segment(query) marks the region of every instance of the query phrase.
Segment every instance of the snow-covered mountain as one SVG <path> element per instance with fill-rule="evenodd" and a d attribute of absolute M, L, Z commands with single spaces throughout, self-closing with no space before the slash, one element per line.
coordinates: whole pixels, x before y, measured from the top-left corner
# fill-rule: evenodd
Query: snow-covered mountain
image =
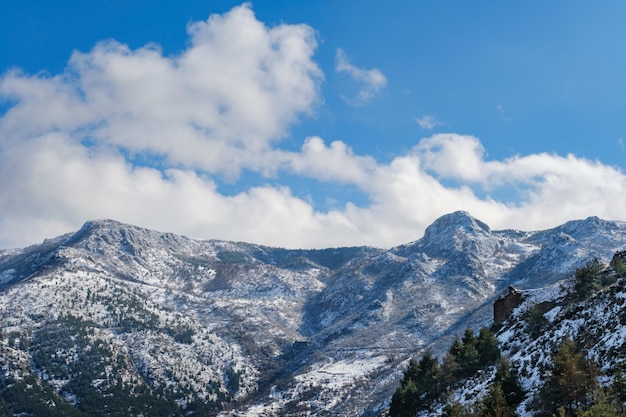
<path fill-rule="evenodd" d="M 1 384 L 4 390 L 2 407 L 14 414 L 29 413 L 10 395 L 29 386 L 31 404 L 89 415 L 120 412 L 132 415 L 183 415 L 338 415 L 375 415 L 393 391 L 400 374 L 398 365 L 425 348 L 440 352 L 458 331 L 490 322 L 493 300 L 510 284 L 529 289 L 553 285 L 595 257 L 608 263 L 614 252 L 626 249 L 626 223 L 593 218 L 570 222 L 554 229 L 536 232 L 494 231 L 467 213 L 455 212 L 436 220 L 417 241 L 388 250 L 372 248 L 340 248 L 317 250 L 288 250 L 243 243 L 195 240 L 105 220 L 88 222 L 79 231 L 20 250 L 0 251 Z"/>

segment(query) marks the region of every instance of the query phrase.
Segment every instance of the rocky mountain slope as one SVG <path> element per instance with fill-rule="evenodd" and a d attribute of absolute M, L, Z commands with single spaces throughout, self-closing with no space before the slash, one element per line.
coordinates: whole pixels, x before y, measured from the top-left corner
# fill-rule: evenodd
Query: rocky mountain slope
<path fill-rule="evenodd" d="M 435 221 L 418 241 L 387 250 L 372 248 L 341 248 L 318 250 L 288 250 L 243 243 L 195 240 L 105 220 L 88 222 L 78 231 L 25 249 L 0 251 L 0 379 L 3 395 L 0 412 L 37 415 L 33 407 L 53 408 L 60 415 L 160 415 L 335 415 L 376 415 L 390 396 L 400 375 L 398 364 L 424 349 L 441 350 L 462 329 L 483 325 L 491 320 L 493 300 L 510 284 L 529 289 L 549 286 L 571 275 L 573 271 L 595 257 L 607 262 L 616 251 L 626 249 L 626 223 L 589 218 L 542 232 L 496 231 L 464 212 L 454 212 Z"/>
<path fill-rule="evenodd" d="M 608 265 L 594 259 L 569 277 L 549 286 L 527 290 L 510 289 L 496 304 L 511 307 L 506 318 L 490 330 L 483 328 L 477 338 L 471 331 L 456 339 L 439 359 L 437 367 L 429 368 L 430 355 L 426 354 L 408 367 L 394 395 L 388 416 L 454 416 L 477 417 L 488 415 L 531 417 L 560 415 L 569 416 L 623 416 L 626 410 L 626 379 L 623 374 L 626 358 L 626 251 L 616 253 Z M 480 343 L 480 337 L 488 334 L 498 347 L 497 352 L 488 361 L 472 362 L 471 349 Z M 428 372 L 435 377 L 429 379 L 423 375 Z"/>

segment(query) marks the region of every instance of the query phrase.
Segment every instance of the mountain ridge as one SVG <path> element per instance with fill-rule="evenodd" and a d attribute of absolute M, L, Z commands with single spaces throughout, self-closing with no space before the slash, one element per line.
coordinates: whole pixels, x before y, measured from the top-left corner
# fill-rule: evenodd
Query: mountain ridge
<path fill-rule="evenodd" d="M 20 250 L 0 252 L 0 307 L 3 330 L 1 358 L 16 354 L 22 367 L 21 379 L 29 375 L 64 398 L 77 398 L 69 404 L 78 409 L 90 399 L 116 389 L 148 391 L 152 397 L 175 404 L 180 413 L 189 413 L 195 407 L 215 414 L 233 407 L 239 415 L 303 415 L 310 411 L 317 415 L 374 415 L 389 397 L 399 374 L 398 365 L 424 349 L 438 349 L 465 327 L 477 328 L 491 320 L 491 303 L 509 283 L 528 289 L 554 284 L 594 257 L 607 260 L 616 251 L 626 249 L 626 223 L 591 218 L 575 221 L 543 232 L 495 231 L 465 212 L 455 212 L 436 220 L 419 240 L 390 249 L 359 247 L 297 250 L 215 240 L 200 240 L 155 231 L 105 219 L 86 222 L 80 230 Z M 42 330 L 48 327 L 66 329 L 70 322 L 77 341 L 82 331 L 93 334 L 108 350 L 124 360 L 103 359 L 99 378 L 82 401 L 73 384 L 73 374 L 59 364 L 35 365 L 33 357 L 46 357 L 36 347 Z M 32 347 L 26 349 L 14 344 L 16 338 Z M 110 370 L 112 366 L 121 379 L 119 387 Z"/>

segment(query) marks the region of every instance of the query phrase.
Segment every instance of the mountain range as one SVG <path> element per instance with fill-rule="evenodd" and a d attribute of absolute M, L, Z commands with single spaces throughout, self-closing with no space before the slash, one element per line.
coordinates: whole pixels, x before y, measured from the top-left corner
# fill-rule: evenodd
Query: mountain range
<path fill-rule="evenodd" d="M 626 250 L 626 222 L 587 218 L 542 231 L 495 230 L 461 210 L 436 219 L 419 240 L 389 249 L 365 247 L 296 250 L 213 240 L 197 240 L 106 220 L 89 221 L 79 230 L 27 248 L 0 251 L 0 386 L 3 390 L 0 415 L 38 415 L 43 408 L 51 415 L 76 415 L 375 416 L 386 408 L 407 360 L 425 350 L 440 354 L 466 328 L 474 329 L 493 324 L 493 302 L 511 285 L 524 290 L 553 289 L 593 259 L 608 263 L 616 252 Z"/>

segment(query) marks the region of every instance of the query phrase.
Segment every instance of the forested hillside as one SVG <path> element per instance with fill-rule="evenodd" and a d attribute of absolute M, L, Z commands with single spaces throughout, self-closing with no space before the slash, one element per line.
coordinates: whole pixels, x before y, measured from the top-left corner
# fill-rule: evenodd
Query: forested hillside
<path fill-rule="evenodd" d="M 525 299 L 495 334 L 489 329 L 483 328 L 476 334 L 469 329 L 451 344 L 445 354 L 438 358 L 426 351 L 419 360 L 411 360 L 392 398 L 388 414 L 392 417 L 411 417 L 423 415 L 438 415 L 450 417 L 530 416 L 609 417 L 626 415 L 626 379 L 624 375 L 624 364 L 626 360 L 626 270 L 624 263 L 626 252 L 616 253 L 609 265 L 603 265 L 596 259 L 576 271 L 572 278 L 556 286 L 523 293 Z"/>

